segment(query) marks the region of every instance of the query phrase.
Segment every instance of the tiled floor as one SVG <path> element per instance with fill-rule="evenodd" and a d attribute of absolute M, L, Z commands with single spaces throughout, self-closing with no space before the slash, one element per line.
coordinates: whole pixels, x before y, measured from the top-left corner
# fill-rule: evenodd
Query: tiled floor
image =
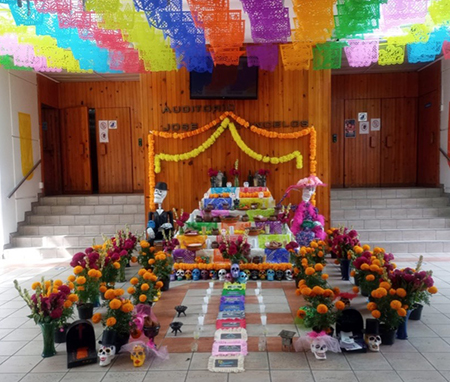
<path fill-rule="evenodd" d="M 157 338 L 158 345 L 167 346 L 171 357 L 167 362 L 148 362 L 141 368 L 134 368 L 127 354 L 120 354 L 109 367 L 103 368 L 93 365 L 67 370 L 65 344 L 57 345 L 57 356 L 45 359 L 41 358 L 42 342 L 39 328 L 27 316 L 30 312 L 13 287 L 12 281 L 17 278 L 23 287 L 30 287 L 31 283 L 41 277 L 65 279 L 72 272 L 66 261 L 43 263 L 17 267 L 0 262 L 0 381 L 53 382 L 59 381 L 108 382 L 120 381 L 133 382 L 153 381 L 162 378 L 182 382 L 205 380 L 216 382 L 280 382 L 298 380 L 305 382 L 343 381 L 348 382 L 378 382 L 382 380 L 393 382 L 413 382 L 426 379 L 439 382 L 450 381 L 450 258 L 429 257 L 422 268 L 433 270 L 439 293 L 433 297 L 431 306 L 425 308 L 421 321 L 410 321 L 408 325 L 409 339 L 404 341 L 397 340 L 393 346 L 382 346 L 380 353 L 355 354 L 328 354 L 326 361 L 317 361 L 311 353 L 291 353 L 281 352 L 281 341 L 277 334 L 283 329 L 296 331 L 301 336 L 308 330 L 294 325 L 295 312 L 302 304 L 301 298 L 296 296 L 293 282 L 263 282 L 262 292 L 267 313 L 267 327 L 268 351 L 258 353 L 258 338 L 262 333 L 258 303 L 253 291 L 255 283 L 249 282 L 246 298 L 246 314 L 249 354 L 245 360 L 245 373 L 229 374 L 212 373 L 207 370 L 207 362 L 211 352 L 222 284 L 217 281 L 208 309 L 197 352 L 191 351 L 198 313 L 202 310 L 203 297 L 208 286 L 208 282 L 172 282 L 170 291 L 165 292 L 155 308 L 155 312 L 163 328 Z M 175 337 L 168 329 L 175 316 L 174 305 L 188 305 L 187 316 L 175 319 L 183 322 L 183 332 Z M 332 285 L 340 287 L 344 291 L 350 290 L 352 285 L 339 279 L 338 267 L 330 263 L 327 267 Z M 414 265 L 415 257 L 396 258 L 397 265 L 401 267 Z M 367 315 L 364 298 L 359 297 L 351 303 Z M 137 268 L 127 268 L 128 279 L 136 272 Z M 96 335 L 101 336 L 102 328 L 96 324 Z"/>

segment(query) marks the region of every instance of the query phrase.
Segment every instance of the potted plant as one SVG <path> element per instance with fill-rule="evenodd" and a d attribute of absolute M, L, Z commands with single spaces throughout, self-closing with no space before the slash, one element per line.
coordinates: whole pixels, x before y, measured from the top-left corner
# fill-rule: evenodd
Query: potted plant
<path fill-rule="evenodd" d="M 124 230 L 119 230 L 114 237 L 111 238 L 111 242 L 109 251 L 110 255 L 114 254 L 118 254 L 120 258 L 120 263 L 119 282 L 126 282 L 125 273 L 125 269 L 129 264 L 130 260 L 131 262 L 133 252 L 135 251 L 137 247 L 138 237 L 129 231 L 128 227 Z"/>
<path fill-rule="evenodd" d="M 137 277 L 133 277 L 129 282 L 133 285 L 127 290 L 130 295 L 130 299 L 135 305 L 140 304 L 147 304 L 151 305 L 159 300 L 160 294 L 160 290 L 163 286 L 163 282 L 158 280 L 158 278 L 151 270 L 147 270 L 143 268 L 139 270 Z"/>
<path fill-rule="evenodd" d="M 250 252 L 251 247 L 247 241 L 247 237 L 239 236 L 236 240 L 232 240 L 228 234 L 224 239 L 219 245 L 219 249 L 224 259 L 229 259 L 231 263 L 247 263 Z"/>
<path fill-rule="evenodd" d="M 85 264 L 85 267 L 78 265 L 73 269 L 75 276 L 73 283 L 74 283 L 76 293 L 78 296 L 77 308 L 79 317 L 82 319 L 89 319 L 92 317 L 93 313 L 94 304 L 99 301 L 100 291 L 100 279 L 102 276 L 102 272 L 95 268 L 90 268 L 91 264 Z M 93 267 L 96 265 L 92 264 Z"/>
<path fill-rule="evenodd" d="M 119 352 L 121 347 L 128 342 L 133 322 L 133 312 L 134 306 L 130 300 L 123 297 L 124 291 L 123 289 L 108 289 L 105 293 L 106 302 L 105 300 L 106 313 L 102 315 L 101 313 L 96 313 L 92 318 L 93 323 L 97 323 L 102 322 L 104 329 L 102 337 L 102 345 L 112 345 L 116 346 L 116 352 Z"/>
<path fill-rule="evenodd" d="M 107 244 L 108 246 L 108 241 L 102 246 L 94 246 L 93 248 L 99 253 L 99 257 L 100 269 L 102 273 L 100 291 L 103 295 L 106 290 L 114 287 L 115 284 L 118 280 L 121 266 L 120 261 L 120 255 L 116 252 L 108 251 Z"/>
<path fill-rule="evenodd" d="M 165 291 L 169 290 L 170 276 L 172 272 L 173 264 L 173 260 L 170 254 L 159 251 L 155 256 L 153 267 L 153 273 L 157 276 L 158 280 L 163 281 L 163 286 L 161 287 L 161 291 Z"/>
<path fill-rule="evenodd" d="M 338 232 L 333 232 L 327 237 L 332 240 L 328 242 L 328 246 L 331 252 L 335 254 L 337 258 L 337 263 L 340 264 L 341 276 L 343 280 L 349 280 L 350 274 L 350 268 L 351 252 L 349 257 L 349 251 L 353 249 L 355 246 L 359 246 L 360 244 L 356 230 L 349 230 L 345 227 L 338 229 Z"/>
<path fill-rule="evenodd" d="M 138 255 L 136 256 L 136 260 L 141 266 L 142 267 L 146 269 L 151 269 L 152 267 L 152 263 L 154 263 L 149 260 L 154 260 L 154 258 L 156 253 L 156 249 L 153 245 L 152 247 L 149 242 L 145 240 L 141 240 L 140 243 L 141 250 L 139 252 L 138 250 Z"/>
<path fill-rule="evenodd" d="M 43 348 L 42 357 L 50 357 L 56 354 L 54 336 L 56 328 L 63 323 L 70 317 L 72 312 L 70 309 L 77 300 L 77 296 L 71 292 L 70 285 L 65 285 L 59 280 L 53 281 L 42 278 L 40 282 L 34 282 L 31 287 L 35 292 L 31 295 L 27 289 L 21 289 L 17 280 L 14 280 L 15 287 L 30 309 L 32 313 L 27 317 L 33 318 L 34 322 L 40 326 L 43 337 Z"/>

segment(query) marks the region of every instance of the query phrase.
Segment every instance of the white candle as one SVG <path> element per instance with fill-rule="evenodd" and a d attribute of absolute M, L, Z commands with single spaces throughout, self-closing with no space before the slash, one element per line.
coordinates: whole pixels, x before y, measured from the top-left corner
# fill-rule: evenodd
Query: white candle
<path fill-rule="evenodd" d="M 247 188 L 249 187 L 249 183 L 248 182 L 244 182 L 243 185 L 246 189 Z"/>
<path fill-rule="evenodd" d="M 261 322 L 264 327 L 267 323 L 267 316 L 265 315 L 261 315 Z"/>
<path fill-rule="evenodd" d="M 255 294 L 257 297 L 260 293 L 260 289 L 255 289 Z"/>
<path fill-rule="evenodd" d="M 204 303 L 207 304 L 209 303 L 209 298 L 210 297 L 206 296 L 204 298 Z"/>
<path fill-rule="evenodd" d="M 258 301 L 260 305 L 261 304 L 263 303 L 263 296 L 261 295 L 256 296 L 258 297 Z"/>
<path fill-rule="evenodd" d="M 211 296 L 212 292 L 212 289 L 209 288 L 206 290 L 207 296 Z"/>
<path fill-rule="evenodd" d="M 262 285 L 261 281 L 257 281 L 257 287 L 258 289 L 262 289 Z"/>
<path fill-rule="evenodd" d="M 265 313 L 265 310 L 266 306 L 262 304 L 260 306 L 259 304 L 260 312 L 261 313 Z"/>
<path fill-rule="evenodd" d="M 205 317 L 203 315 L 199 315 L 198 318 L 198 324 L 201 326 L 205 325 L 204 324 L 204 319 Z"/>
<path fill-rule="evenodd" d="M 213 289 L 214 287 L 214 282 L 209 282 L 209 288 Z"/>
<path fill-rule="evenodd" d="M 226 187 L 230 188 L 232 185 L 232 183 L 231 182 L 227 182 L 226 185 Z"/>
<path fill-rule="evenodd" d="M 206 314 L 208 309 L 208 305 L 206 304 L 202 304 L 202 310 L 203 314 Z"/>
<path fill-rule="evenodd" d="M 230 235 L 234 235 L 234 226 L 229 226 L 229 229 Z"/>

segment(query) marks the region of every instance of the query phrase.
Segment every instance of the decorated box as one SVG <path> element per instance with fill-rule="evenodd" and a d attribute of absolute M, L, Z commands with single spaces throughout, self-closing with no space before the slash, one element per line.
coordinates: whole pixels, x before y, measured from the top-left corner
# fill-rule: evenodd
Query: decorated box
<path fill-rule="evenodd" d="M 212 356 L 220 356 L 243 355 L 247 355 L 247 342 L 242 340 L 237 340 L 233 341 L 216 341 L 213 343 Z"/>
<path fill-rule="evenodd" d="M 172 254 L 173 259 L 175 263 L 186 263 L 191 264 L 195 263 L 195 253 L 190 251 L 186 249 L 175 249 Z"/>
<path fill-rule="evenodd" d="M 268 263 L 288 263 L 290 259 L 290 255 L 288 251 L 284 248 L 280 248 L 275 250 L 267 249 L 268 248 L 265 249 L 266 261 Z"/>
<path fill-rule="evenodd" d="M 282 234 L 283 232 L 283 224 L 279 221 L 267 221 L 263 222 L 255 222 L 255 226 L 261 230 L 265 230 L 265 227 L 268 226 L 269 228 L 269 233 L 272 234 Z"/>
<path fill-rule="evenodd" d="M 216 329 L 229 329 L 246 328 L 246 323 L 245 319 L 232 319 L 230 318 L 226 319 L 216 320 Z"/>
<path fill-rule="evenodd" d="M 222 206 L 226 203 L 228 204 L 228 208 L 227 209 L 231 208 L 232 204 L 232 199 L 230 198 L 204 198 L 203 201 L 204 208 L 205 208 L 210 204 L 214 206 L 213 210 L 222 210 L 226 209 Z"/>

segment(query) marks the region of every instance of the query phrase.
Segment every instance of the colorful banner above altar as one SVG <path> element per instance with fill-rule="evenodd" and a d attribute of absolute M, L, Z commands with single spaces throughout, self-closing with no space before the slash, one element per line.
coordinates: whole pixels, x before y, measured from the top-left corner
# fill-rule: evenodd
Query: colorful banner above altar
<path fill-rule="evenodd" d="M 284 68 L 290 70 L 315 69 L 339 69 L 343 58 L 351 66 L 390 65 L 432 61 L 442 54 L 447 60 L 450 37 L 450 0 L 268 0 L 242 0 L 238 3 L 226 0 L 0 0 L 0 65 L 8 69 L 31 70 L 46 72 L 56 71 L 114 73 L 133 73 L 177 70 L 184 66 L 188 71 L 211 72 L 215 65 L 237 65 L 243 55 L 248 57 L 247 64 L 265 70 L 274 71 L 280 56 Z"/>

